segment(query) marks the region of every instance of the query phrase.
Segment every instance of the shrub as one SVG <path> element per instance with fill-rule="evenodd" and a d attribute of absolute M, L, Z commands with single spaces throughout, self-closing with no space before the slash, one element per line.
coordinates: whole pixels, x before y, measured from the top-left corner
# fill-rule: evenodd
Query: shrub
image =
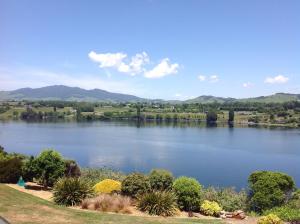
<path fill-rule="evenodd" d="M 84 209 L 91 209 L 106 212 L 128 213 L 132 213 L 130 208 L 131 204 L 131 199 L 128 197 L 120 195 L 115 194 L 111 195 L 106 194 L 102 194 L 94 198 L 89 198 L 82 201 L 81 208 Z"/>
<path fill-rule="evenodd" d="M 77 161 L 71 160 L 67 160 L 63 161 L 65 162 L 65 168 L 64 175 L 67 177 L 80 177 L 81 175 L 81 173 L 80 168 L 76 162 Z"/>
<path fill-rule="evenodd" d="M 37 164 L 35 159 L 32 155 L 29 159 L 25 160 L 25 162 L 22 168 L 22 175 L 25 181 L 33 181 L 33 177 L 34 178 L 38 175 L 37 171 L 38 172 Z"/>
<path fill-rule="evenodd" d="M 200 209 L 200 210 L 204 215 L 213 216 L 219 216 L 219 212 L 220 213 L 222 209 L 217 202 L 213 201 L 203 200 L 205 201 L 201 204 Z"/>
<path fill-rule="evenodd" d="M 270 209 L 277 206 L 281 206 L 288 198 L 295 186 L 294 180 L 289 176 L 283 173 L 275 172 L 263 171 L 259 171 L 251 174 L 248 180 L 250 189 L 250 201 L 249 199 L 250 208 L 255 211 L 260 212 L 264 210 Z"/>
<path fill-rule="evenodd" d="M 176 194 L 177 198 L 177 202 L 180 208 L 186 211 L 191 211 L 198 210 L 201 196 L 201 186 L 197 180 L 193 178 L 184 177 L 180 177 L 174 181 L 173 188 Z"/>
<path fill-rule="evenodd" d="M 278 207 L 265 211 L 264 214 L 265 215 L 273 214 L 278 216 L 281 219 L 287 222 L 296 222 L 296 221 L 300 222 L 300 209 L 298 208 L 294 208 L 288 205 L 284 205 L 286 206 Z"/>
<path fill-rule="evenodd" d="M 172 173 L 166 170 L 160 169 L 155 169 L 150 172 L 149 179 L 152 191 L 153 190 L 171 190 L 172 188 L 173 181 L 174 177 L 173 177 Z"/>
<path fill-rule="evenodd" d="M 139 173 L 133 173 L 131 174 L 130 174 L 124 179 L 122 183 L 121 190 L 124 195 L 130 196 L 134 198 L 136 198 L 138 195 L 143 194 L 149 191 L 150 189 L 150 183 L 148 177 L 143 174 Z"/>
<path fill-rule="evenodd" d="M 120 192 L 121 190 L 121 182 L 110 179 L 106 179 L 102 181 L 101 181 L 94 186 L 94 191 L 97 193 L 105 193 Z"/>
<path fill-rule="evenodd" d="M 258 221 L 258 224 L 283 224 L 282 220 L 277 216 L 273 214 L 269 214 L 269 215 L 261 217 Z"/>
<path fill-rule="evenodd" d="M 176 200 L 177 200 L 176 196 L 173 192 L 167 191 L 153 191 L 155 192 L 150 192 L 146 193 L 138 198 L 138 206 L 137 204 L 138 209 L 144 212 L 148 212 L 151 215 L 168 216 L 172 216 L 176 214 L 177 210 L 177 205 Z"/>
<path fill-rule="evenodd" d="M 10 158 L 5 158 L 0 160 L 0 182 L 3 183 L 16 183 L 21 175 L 22 175 L 22 166 L 23 164 L 21 158 L 17 157 L 14 157 Z"/>
<path fill-rule="evenodd" d="M 204 189 L 202 193 L 202 198 L 203 200 L 214 201 L 218 203 L 224 210 L 231 212 L 238 210 L 245 210 L 247 206 L 247 195 L 246 191 L 242 190 L 243 191 L 237 192 L 233 189 L 235 188 L 222 188 L 220 189 L 212 187 L 207 187 L 209 188 Z"/>
<path fill-rule="evenodd" d="M 113 170 L 109 168 L 85 168 L 81 169 L 81 178 L 88 182 L 93 186 L 99 182 L 105 179 L 111 179 L 121 181 L 125 178 L 125 175 L 121 172 Z"/>
<path fill-rule="evenodd" d="M 66 177 L 58 180 L 55 184 L 53 190 L 53 194 L 54 202 L 61 205 L 72 206 L 79 204 L 84 199 L 91 196 L 93 192 L 92 190 L 87 183 L 83 181 L 79 178 L 66 178 Z"/>
<path fill-rule="evenodd" d="M 53 150 L 49 149 L 50 150 L 44 150 L 36 159 L 37 172 L 37 176 L 45 187 L 50 186 L 52 186 L 56 181 L 58 179 L 64 175 L 65 168 L 65 164 L 61 155 L 57 152 Z"/>

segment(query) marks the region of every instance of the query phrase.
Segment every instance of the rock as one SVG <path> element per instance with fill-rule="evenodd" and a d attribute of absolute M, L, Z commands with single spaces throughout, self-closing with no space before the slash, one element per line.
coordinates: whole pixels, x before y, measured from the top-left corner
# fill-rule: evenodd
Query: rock
<path fill-rule="evenodd" d="M 245 212 L 241 210 L 236 210 L 238 211 L 234 211 L 232 214 L 232 218 L 239 219 L 245 219 L 246 217 Z"/>

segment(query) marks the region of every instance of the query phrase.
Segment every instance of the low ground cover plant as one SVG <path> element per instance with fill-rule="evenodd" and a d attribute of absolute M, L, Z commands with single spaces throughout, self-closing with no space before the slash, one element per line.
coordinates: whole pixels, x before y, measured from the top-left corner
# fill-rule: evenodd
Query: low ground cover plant
<path fill-rule="evenodd" d="M 261 217 L 260 219 L 259 217 L 258 224 L 283 224 L 282 220 L 276 215 L 274 214 L 269 214 L 269 215 Z"/>
<path fill-rule="evenodd" d="M 138 209 L 151 215 L 165 216 L 172 216 L 176 214 L 178 210 L 177 203 L 176 204 L 177 198 L 174 192 L 170 191 L 152 191 L 154 192 L 149 192 L 142 195 L 138 198 L 138 203 L 137 205 Z"/>
<path fill-rule="evenodd" d="M 101 194 L 96 197 L 83 200 L 81 204 L 81 208 L 84 209 L 99 210 L 97 211 L 109 212 L 124 213 L 128 214 L 132 213 L 131 205 L 132 203 L 130 197 L 120 195 L 116 194 L 108 195 L 110 194 Z"/>
<path fill-rule="evenodd" d="M 177 196 L 177 201 L 179 208 L 185 211 L 197 211 L 199 210 L 199 206 L 201 195 L 201 186 L 199 182 L 196 179 L 182 176 L 184 177 L 182 177 L 177 178 L 174 182 L 173 187 L 174 191 Z"/>
<path fill-rule="evenodd" d="M 93 195 L 93 191 L 90 187 L 86 182 L 79 178 L 66 177 L 58 180 L 55 184 L 53 190 L 53 198 L 55 203 L 62 205 L 68 206 L 72 206 L 80 204 L 84 199 L 92 196 Z"/>
<path fill-rule="evenodd" d="M 217 202 L 213 201 L 203 200 L 205 201 L 201 204 L 200 209 L 200 211 L 205 215 L 211 216 L 215 216 L 218 217 L 222 209 Z"/>
<path fill-rule="evenodd" d="M 93 188 L 95 192 L 95 193 L 99 194 L 100 193 L 105 193 L 120 192 L 121 190 L 121 182 L 110 179 L 106 179 L 102 181 L 101 181 L 94 186 Z"/>
<path fill-rule="evenodd" d="M 119 181 L 121 181 L 127 176 L 123 173 L 109 168 L 103 167 L 105 168 L 81 168 L 81 178 L 90 183 L 91 186 L 93 186 L 99 182 L 105 179 L 111 179 Z"/>
<path fill-rule="evenodd" d="M 209 187 L 202 190 L 202 201 L 206 200 L 213 201 L 217 202 L 225 211 L 232 212 L 238 210 L 246 210 L 247 206 L 247 193 L 244 189 L 238 192 L 233 188 L 221 188 Z"/>

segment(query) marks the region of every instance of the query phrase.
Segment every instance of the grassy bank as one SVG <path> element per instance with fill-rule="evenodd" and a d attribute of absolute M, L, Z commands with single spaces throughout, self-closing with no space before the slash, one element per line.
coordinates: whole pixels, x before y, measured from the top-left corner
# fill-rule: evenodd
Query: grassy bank
<path fill-rule="evenodd" d="M 221 221 L 217 220 L 203 220 L 191 218 L 187 219 L 176 218 L 138 217 L 127 215 L 111 214 L 96 212 L 82 211 L 59 206 L 47 201 L 22 192 L 20 192 L 0 183 L 0 215 L 12 223 L 79 223 L 108 223 L 112 224 L 116 223 L 121 224 L 133 223 L 154 224 L 158 223 L 167 224 L 171 223 L 178 224 L 180 223 L 185 224 L 192 223 L 213 224 L 221 224 Z"/>

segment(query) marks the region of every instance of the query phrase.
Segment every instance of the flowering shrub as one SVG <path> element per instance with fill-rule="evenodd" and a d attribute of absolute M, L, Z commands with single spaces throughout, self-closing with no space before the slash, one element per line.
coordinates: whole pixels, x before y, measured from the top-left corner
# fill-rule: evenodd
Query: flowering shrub
<path fill-rule="evenodd" d="M 94 186 L 94 191 L 97 193 L 106 193 L 119 192 L 121 189 L 121 182 L 110 179 L 106 179 L 102 181 L 101 181 Z"/>
<path fill-rule="evenodd" d="M 200 207 L 201 212 L 206 215 L 211 216 L 218 216 L 222 209 L 217 202 L 213 201 L 211 201 L 205 200 Z"/>
<path fill-rule="evenodd" d="M 269 215 L 261 217 L 258 221 L 258 224 L 283 224 L 282 220 L 276 215 L 274 214 L 269 214 Z"/>

